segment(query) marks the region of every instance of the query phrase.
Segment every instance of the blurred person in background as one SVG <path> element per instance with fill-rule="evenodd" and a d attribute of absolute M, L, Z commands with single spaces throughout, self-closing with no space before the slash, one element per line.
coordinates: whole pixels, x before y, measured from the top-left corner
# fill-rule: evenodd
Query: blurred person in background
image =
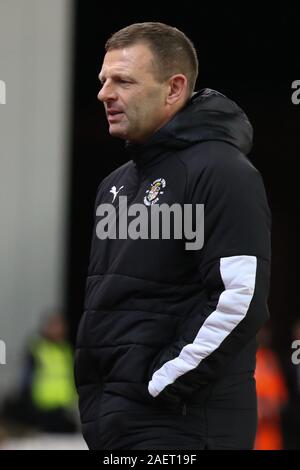
<path fill-rule="evenodd" d="M 300 450 L 300 357 L 299 346 L 296 344 L 291 350 L 286 363 L 285 367 L 287 383 L 289 395 L 289 399 L 287 404 L 283 411 L 283 417 L 282 415 L 283 424 L 284 448 L 288 450 Z M 293 325 L 291 331 L 291 345 L 296 340 L 300 341 L 300 320 L 297 320 Z"/>
<path fill-rule="evenodd" d="M 258 335 L 259 347 L 257 353 L 257 361 L 255 375 L 258 400 L 258 426 L 255 444 L 255 450 L 279 450 L 283 449 L 283 438 L 281 416 L 282 411 L 288 399 L 288 394 L 284 376 L 277 354 L 272 350 L 271 343 L 271 332 L 270 325 L 268 322 L 260 331 Z"/>
<path fill-rule="evenodd" d="M 19 425 L 46 432 L 71 433 L 77 431 L 76 416 L 76 393 L 73 376 L 73 352 L 67 338 L 67 328 L 63 316 L 58 312 L 53 312 L 44 319 L 40 331 L 29 340 L 25 356 L 20 388 L 12 398 L 8 397 L 3 405 L 2 417 L 6 422 L 15 425 Z"/>

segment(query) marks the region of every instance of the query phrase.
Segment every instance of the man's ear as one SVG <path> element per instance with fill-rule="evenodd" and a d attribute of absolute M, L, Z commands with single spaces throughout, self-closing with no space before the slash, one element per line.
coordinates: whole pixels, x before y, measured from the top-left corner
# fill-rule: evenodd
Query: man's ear
<path fill-rule="evenodd" d="M 185 100 L 187 93 L 187 79 L 185 75 L 181 74 L 177 74 L 172 76 L 169 80 L 168 93 L 166 97 L 166 103 L 170 105 L 173 105 L 177 103 L 182 100 Z"/>

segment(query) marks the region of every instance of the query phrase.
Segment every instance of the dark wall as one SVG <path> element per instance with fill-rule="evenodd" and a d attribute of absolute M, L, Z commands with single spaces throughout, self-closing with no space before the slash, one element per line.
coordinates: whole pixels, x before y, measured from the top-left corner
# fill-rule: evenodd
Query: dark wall
<path fill-rule="evenodd" d="M 200 70 L 197 88 L 212 87 L 231 97 L 246 111 L 254 127 L 254 146 L 250 158 L 262 174 L 273 216 L 273 252 L 272 281 L 269 301 L 277 349 L 286 351 L 289 346 L 288 333 L 291 322 L 299 315 L 296 289 L 297 275 L 297 202 L 298 174 L 296 167 L 300 149 L 299 140 L 300 106 L 293 105 L 291 99 L 292 92 L 291 85 L 294 80 L 300 80 L 300 63 L 297 51 L 297 44 L 300 27 L 299 15 L 291 9 L 283 12 L 273 8 L 267 13 L 250 10 L 245 6 L 239 10 L 220 7 L 201 7 L 197 13 L 191 9 L 181 10 L 173 6 L 164 12 L 162 8 L 143 6 L 142 14 L 136 8 L 114 4 L 109 8 L 102 2 L 77 0 L 76 5 L 75 45 L 72 83 L 73 89 L 73 114 L 71 190 L 69 211 L 68 258 L 66 273 L 66 302 L 73 340 L 83 308 L 83 300 L 93 216 L 94 200 L 97 186 L 105 176 L 118 166 L 124 163 L 123 142 L 113 139 L 109 136 L 102 106 L 97 100 L 99 84 L 97 77 L 101 67 L 105 41 L 113 32 L 133 22 L 148 21 L 162 21 L 182 29 L 194 42 L 199 56 Z"/>

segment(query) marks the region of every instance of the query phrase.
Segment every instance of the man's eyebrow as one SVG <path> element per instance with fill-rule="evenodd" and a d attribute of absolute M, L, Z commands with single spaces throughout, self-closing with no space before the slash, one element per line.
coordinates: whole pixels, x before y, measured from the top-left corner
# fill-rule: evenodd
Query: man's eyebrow
<path fill-rule="evenodd" d="M 120 78 L 131 80 L 133 80 L 133 77 L 129 74 L 126 72 L 121 71 L 117 71 L 113 73 L 112 72 L 112 77 L 117 79 Z M 100 72 L 98 76 L 99 80 L 102 81 L 106 79 L 105 74 Z"/>

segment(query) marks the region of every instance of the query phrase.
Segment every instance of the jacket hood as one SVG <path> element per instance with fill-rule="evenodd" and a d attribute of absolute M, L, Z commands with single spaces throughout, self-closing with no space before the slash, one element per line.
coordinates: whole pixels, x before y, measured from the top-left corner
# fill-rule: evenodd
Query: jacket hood
<path fill-rule="evenodd" d="M 238 105 L 224 95 L 212 89 L 207 88 L 195 93 L 184 108 L 181 110 L 169 121 L 143 144 L 135 144 L 127 143 L 127 148 L 131 156 L 136 163 L 141 163 L 141 159 L 147 161 L 150 156 L 154 157 L 160 149 L 179 149 L 183 149 L 200 142 L 209 140 L 224 141 L 236 147 L 247 156 L 252 147 L 253 131 L 252 127 L 246 115 Z"/>

